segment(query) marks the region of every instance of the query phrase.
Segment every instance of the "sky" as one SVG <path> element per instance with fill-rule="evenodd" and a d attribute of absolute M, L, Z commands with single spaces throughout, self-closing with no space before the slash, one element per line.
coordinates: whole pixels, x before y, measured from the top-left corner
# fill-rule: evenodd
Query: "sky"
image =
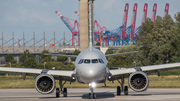
<path fill-rule="evenodd" d="M 63 38 L 65 33 L 66 40 L 71 40 L 72 36 L 71 32 L 70 31 L 65 25 L 60 18 L 56 15 L 55 11 L 59 11 L 65 17 L 69 18 L 72 24 L 73 24 L 76 19 L 79 23 L 79 18 L 74 12 L 79 10 L 79 0 L 0 0 L 0 38 L 1 40 L 2 36 L 2 32 L 3 32 L 3 36 L 6 41 L 7 41 L 12 38 L 12 32 L 14 32 L 14 34 L 15 40 L 24 38 L 23 37 L 23 31 L 25 34 L 25 38 L 27 41 L 32 39 L 33 37 L 33 32 L 35 32 L 35 36 L 36 40 L 40 40 L 43 39 L 43 32 L 45 32 L 45 37 L 48 41 L 54 38 L 54 31 L 56 34 L 56 40 L 59 40 Z M 147 17 L 152 17 L 152 12 L 153 4 L 157 2 L 157 15 L 161 16 L 162 18 L 164 15 L 164 11 L 166 3 L 169 3 L 169 13 L 174 20 L 175 22 L 174 15 L 178 12 L 180 12 L 180 0 L 95 0 L 94 5 L 94 19 L 97 20 L 101 27 L 105 26 L 110 30 L 116 29 L 117 28 L 122 25 L 124 10 L 125 4 L 129 2 L 129 8 L 127 26 L 131 25 L 132 14 L 134 3 L 138 3 L 137 12 L 136 27 L 140 26 L 142 21 L 144 3 L 148 3 L 148 10 Z M 0 46 L 3 42 L 0 40 Z M 9 42 L 10 45 L 13 42 Z M 49 41 L 52 42 L 54 41 Z M 32 43 L 34 42 L 29 42 Z"/>

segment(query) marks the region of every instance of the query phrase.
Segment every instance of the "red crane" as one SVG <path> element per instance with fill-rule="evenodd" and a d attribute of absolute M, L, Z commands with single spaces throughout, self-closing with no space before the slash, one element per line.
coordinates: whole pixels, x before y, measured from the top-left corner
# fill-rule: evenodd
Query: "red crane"
<path fill-rule="evenodd" d="M 164 13 L 164 18 L 167 14 L 168 16 L 169 8 L 169 3 L 166 3 Z"/>
<path fill-rule="evenodd" d="M 152 12 L 153 10 L 152 17 L 152 21 L 155 22 L 156 17 L 157 5 L 158 4 L 154 3 L 153 8 Z"/>
<path fill-rule="evenodd" d="M 146 3 L 144 4 L 143 13 L 143 17 L 142 22 L 145 22 L 147 17 L 148 4 Z"/>
<path fill-rule="evenodd" d="M 135 3 L 133 9 L 133 14 L 131 26 L 130 39 L 130 44 L 133 38 L 134 39 L 135 26 L 136 22 L 137 8 L 137 3 Z"/>
<path fill-rule="evenodd" d="M 97 21 L 95 19 L 94 26 L 95 28 L 96 26 L 97 31 L 94 31 L 95 35 L 99 36 L 97 37 L 95 37 L 96 42 L 99 43 L 100 43 L 101 47 L 102 45 L 102 40 L 101 35 L 102 37 L 103 30 Z"/>
<path fill-rule="evenodd" d="M 79 22 L 78 24 L 77 20 L 75 20 L 74 25 L 73 27 L 72 25 L 68 18 L 67 18 L 63 16 L 62 15 L 59 11 L 54 12 L 57 14 L 64 23 L 72 33 L 72 45 L 73 47 L 75 43 L 74 43 L 76 39 L 76 43 L 77 41 L 80 46 L 79 33 Z M 76 25 L 78 30 L 76 32 L 76 29 L 75 31 Z M 78 38 L 77 40 L 75 36 L 78 36 Z M 75 39 L 75 40 L 74 41 L 74 39 Z"/>
<path fill-rule="evenodd" d="M 105 27 L 106 26 L 101 27 L 97 21 L 95 19 L 94 28 L 96 24 L 97 31 L 93 32 L 96 33 L 98 36 L 99 34 L 99 37 L 95 37 L 96 42 L 100 43 L 100 46 L 102 46 L 102 42 L 105 42 L 105 45 L 107 45 L 107 36 L 103 36 L 103 33 L 104 29 L 110 32 L 112 32 L 110 30 Z"/>
<path fill-rule="evenodd" d="M 128 15 L 129 4 L 127 3 L 126 3 L 124 11 L 124 15 L 123 22 L 122 31 L 121 38 L 122 42 L 121 45 L 123 45 L 124 39 L 127 35 L 126 32 L 127 21 Z"/>

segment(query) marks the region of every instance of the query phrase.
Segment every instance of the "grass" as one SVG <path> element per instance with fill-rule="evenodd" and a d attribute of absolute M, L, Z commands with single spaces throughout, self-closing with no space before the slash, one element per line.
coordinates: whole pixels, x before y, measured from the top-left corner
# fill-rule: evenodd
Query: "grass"
<path fill-rule="evenodd" d="M 35 88 L 34 84 L 35 80 L 35 78 L 33 77 L 27 77 L 26 80 L 23 80 L 22 76 L 0 76 L 0 88 Z M 180 77 L 175 75 L 165 76 L 161 76 L 159 77 L 155 75 L 151 75 L 147 77 L 149 77 L 149 88 L 180 88 Z M 71 88 L 86 88 L 90 87 L 86 84 L 80 84 L 76 82 L 69 84 L 71 83 L 67 82 L 64 87 Z M 119 84 L 117 81 L 114 81 L 114 83 L 107 81 L 106 83 L 107 87 L 112 88 L 114 88 L 120 85 Z M 102 82 L 101 84 L 97 84 L 97 88 L 98 86 L 99 88 L 104 87 L 104 85 Z M 128 84 L 128 79 L 125 79 L 125 86 L 129 85 Z M 58 83 L 60 82 L 56 81 L 56 86 L 59 87 Z"/>

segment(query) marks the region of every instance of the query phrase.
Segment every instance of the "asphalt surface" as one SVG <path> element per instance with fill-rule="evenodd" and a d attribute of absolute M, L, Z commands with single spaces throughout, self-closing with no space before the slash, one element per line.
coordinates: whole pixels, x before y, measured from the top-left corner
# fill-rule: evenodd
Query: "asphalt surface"
<path fill-rule="evenodd" d="M 0 101 L 73 101 L 83 101 L 92 100 L 111 101 L 151 101 L 180 101 L 180 88 L 149 88 L 147 91 L 143 92 L 135 92 L 130 89 L 129 90 L 129 95 L 125 96 L 124 95 L 118 96 L 116 94 L 116 88 L 96 88 L 95 91 L 97 98 L 95 99 L 90 99 L 88 98 L 88 94 L 90 91 L 90 89 L 88 88 L 68 88 L 68 97 L 62 97 L 62 94 L 59 99 L 55 97 L 55 92 L 51 94 L 48 94 L 44 95 L 39 93 L 34 89 L 0 89 Z"/>

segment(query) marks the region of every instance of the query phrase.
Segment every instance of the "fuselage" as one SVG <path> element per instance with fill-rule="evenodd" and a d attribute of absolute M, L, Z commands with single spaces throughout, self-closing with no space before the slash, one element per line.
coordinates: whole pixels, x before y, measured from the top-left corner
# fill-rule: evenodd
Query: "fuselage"
<path fill-rule="evenodd" d="M 93 48 L 94 49 L 87 49 L 81 52 L 76 59 L 75 62 L 76 80 L 80 83 L 87 83 L 87 84 L 92 82 L 101 83 L 105 82 L 107 77 L 107 70 L 108 72 L 107 65 L 107 61 L 105 56 L 102 52 L 98 50 Z"/>

